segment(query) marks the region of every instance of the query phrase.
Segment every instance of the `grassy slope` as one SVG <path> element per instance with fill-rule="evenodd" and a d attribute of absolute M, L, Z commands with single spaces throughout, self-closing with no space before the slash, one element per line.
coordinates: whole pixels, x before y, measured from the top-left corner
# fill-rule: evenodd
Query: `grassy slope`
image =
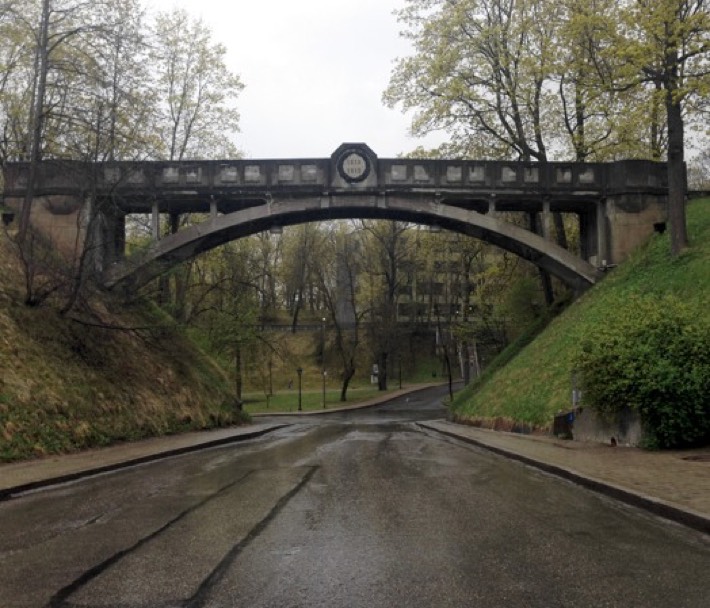
<path fill-rule="evenodd" d="M 580 340 L 600 326 L 622 306 L 631 293 L 648 294 L 674 294 L 695 307 L 699 315 L 708 315 L 710 299 L 710 200 L 700 200 L 692 203 L 688 210 L 688 225 L 692 248 L 676 259 L 670 259 L 668 235 L 656 235 L 626 263 L 615 270 L 599 285 L 588 292 L 558 317 L 508 364 L 473 391 L 467 389 L 458 395 L 452 408 L 456 416 L 462 419 L 490 424 L 495 419 L 521 422 L 544 428 L 551 426 L 553 414 L 570 407 L 572 377 L 571 360 L 579 347 Z"/>
<path fill-rule="evenodd" d="M 106 444 L 114 441 L 234 423 L 240 420 L 229 404 L 231 389 L 219 368 L 178 331 L 166 326 L 166 320 L 144 305 L 131 307 L 110 299 L 95 300 L 91 305 L 95 316 L 88 319 L 120 327 L 143 327 L 138 331 L 127 331 L 88 326 L 60 316 L 51 305 L 29 308 L 21 304 L 20 273 L 4 234 L 0 239 L 0 461 L 8 461 Z"/>

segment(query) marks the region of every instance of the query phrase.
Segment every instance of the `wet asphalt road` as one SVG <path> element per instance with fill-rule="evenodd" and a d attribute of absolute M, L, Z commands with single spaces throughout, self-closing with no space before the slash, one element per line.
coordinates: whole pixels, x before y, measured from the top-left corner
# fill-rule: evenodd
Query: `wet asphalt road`
<path fill-rule="evenodd" d="M 133 607 L 359 607 L 530 606 L 707 607 L 710 603 L 710 538 L 667 523 L 564 482 L 457 441 L 423 431 L 412 421 L 442 417 L 446 412 L 437 404 L 443 391 L 435 389 L 380 408 L 305 420 L 260 439 L 174 458 L 37 492 L 0 504 L 0 606 Z"/>

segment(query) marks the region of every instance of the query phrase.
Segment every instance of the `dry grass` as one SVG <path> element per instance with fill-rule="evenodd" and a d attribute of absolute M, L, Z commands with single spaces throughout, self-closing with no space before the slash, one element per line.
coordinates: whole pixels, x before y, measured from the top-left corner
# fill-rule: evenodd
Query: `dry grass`
<path fill-rule="evenodd" d="M 243 418 L 230 406 L 230 389 L 222 370 L 163 317 L 144 303 L 129 305 L 110 297 L 95 297 L 85 309 L 73 317 L 60 315 L 52 301 L 35 309 L 22 304 L 21 273 L 6 236 L 0 238 L 0 453 L 0 460 L 6 461 L 69 451 L 148 436 L 240 422 Z"/>

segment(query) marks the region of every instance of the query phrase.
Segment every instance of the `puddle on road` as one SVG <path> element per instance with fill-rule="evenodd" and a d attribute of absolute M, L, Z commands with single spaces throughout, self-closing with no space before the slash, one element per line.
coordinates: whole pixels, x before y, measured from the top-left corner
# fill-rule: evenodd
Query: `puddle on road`
<path fill-rule="evenodd" d="M 367 425 L 362 428 L 354 428 L 349 430 L 345 427 L 342 428 L 346 431 L 344 435 L 318 448 L 318 451 L 330 451 L 340 446 L 344 443 L 360 442 L 375 443 L 380 443 L 384 441 L 399 440 L 411 440 L 417 436 L 417 430 L 404 424 L 389 424 L 387 425 L 378 425 L 376 429 L 372 429 Z"/>

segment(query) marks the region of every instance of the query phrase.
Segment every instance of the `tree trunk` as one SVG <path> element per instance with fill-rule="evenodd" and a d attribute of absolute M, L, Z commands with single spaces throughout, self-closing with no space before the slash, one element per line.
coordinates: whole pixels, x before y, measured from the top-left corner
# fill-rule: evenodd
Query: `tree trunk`
<path fill-rule="evenodd" d="M 298 291 L 296 295 L 296 301 L 294 307 L 292 318 L 291 330 L 294 335 L 298 324 L 298 319 L 300 311 L 303 298 L 303 288 L 301 287 Z"/>
<path fill-rule="evenodd" d="M 443 346 L 443 354 L 444 358 L 445 370 L 447 374 L 448 386 L 450 401 L 453 401 L 453 385 L 451 363 L 449 349 L 446 343 Z"/>
<path fill-rule="evenodd" d="M 688 241 L 685 206 L 686 188 L 684 156 L 684 140 L 682 111 L 680 103 L 674 99 L 673 90 L 667 90 L 666 95 L 666 105 L 668 128 L 668 217 L 670 225 L 671 255 L 676 256 L 688 247 Z"/>
<path fill-rule="evenodd" d="M 382 351 L 378 358 L 378 390 L 383 391 L 387 391 L 387 363 L 388 353 Z"/>
<path fill-rule="evenodd" d="M 462 357 L 463 363 L 462 368 L 462 372 L 464 383 L 467 386 L 470 382 L 470 352 L 468 340 L 464 340 L 461 347 Z"/>
<path fill-rule="evenodd" d="M 355 373 L 355 368 L 353 364 L 343 371 L 343 381 L 341 386 L 340 401 L 345 403 L 347 399 L 347 391 L 351 380 Z"/>
<path fill-rule="evenodd" d="M 237 346 L 235 352 L 235 400 L 238 411 L 242 411 L 242 391 L 243 387 L 242 368 L 242 357 L 241 346 Z"/>
<path fill-rule="evenodd" d="M 41 156 L 41 143 L 43 123 L 44 102 L 49 65 L 48 48 L 50 9 L 50 0 L 43 0 L 39 39 L 35 61 L 35 81 L 36 85 L 33 94 L 29 131 L 31 136 L 29 166 L 26 194 L 20 214 L 17 241 L 22 248 L 29 229 L 31 212 L 38 166 Z"/>

